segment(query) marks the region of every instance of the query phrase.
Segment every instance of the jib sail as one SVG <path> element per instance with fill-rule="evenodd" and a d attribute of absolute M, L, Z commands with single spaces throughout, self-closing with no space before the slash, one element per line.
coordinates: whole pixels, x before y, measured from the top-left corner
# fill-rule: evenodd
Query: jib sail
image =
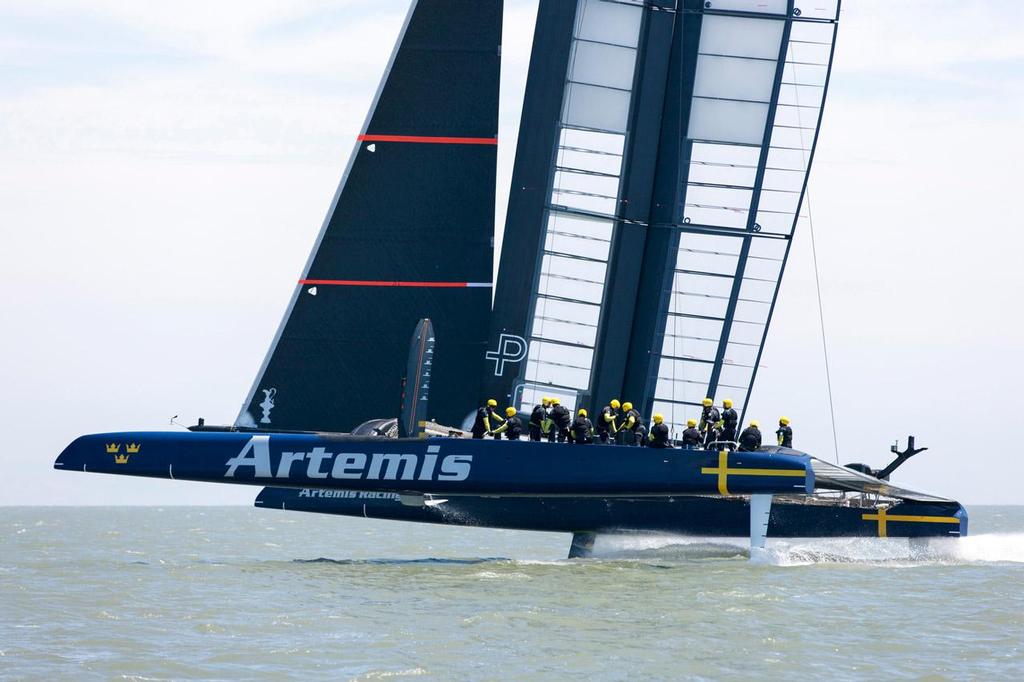
<path fill-rule="evenodd" d="M 343 431 L 371 418 L 397 416 L 410 335 L 420 318 L 431 318 L 438 340 L 432 378 L 430 418 L 458 426 L 479 392 L 491 304 L 494 195 L 502 2 L 498 0 L 415 0 L 318 238 L 279 329 L 238 418 L 237 425 L 265 428 Z"/>

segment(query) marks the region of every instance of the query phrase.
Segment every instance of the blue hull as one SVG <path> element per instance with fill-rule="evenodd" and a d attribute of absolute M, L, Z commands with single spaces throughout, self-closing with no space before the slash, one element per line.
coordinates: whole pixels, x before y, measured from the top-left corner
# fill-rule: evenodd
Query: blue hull
<path fill-rule="evenodd" d="M 504 498 L 458 497 L 436 506 L 407 506 L 394 494 L 265 488 L 257 497 L 256 506 L 298 511 L 405 521 L 543 531 L 608 533 L 653 532 L 716 537 L 748 537 L 750 529 L 750 514 L 748 501 L 741 497 L 688 496 L 649 498 Z M 967 512 L 961 505 L 902 502 L 886 510 L 884 528 L 880 528 L 877 509 L 846 507 L 829 504 L 815 504 L 778 499 L 772 504 L 768 537 L 911 537 L 958 537 L 967 535 Z"/>
<path fill-rule="evenodd" d="M 665 450 L 620 446 L 572 446 L 524 441 L 469 440 L 453 438 L 401 439 L 313 434 L 259 434 L 235 432 L 126 432 L 82 436 L 69 445 L 54 463 L 57 469 L 137 476 L 281 487 L 447 495 L 598 496 L 740 493 L 811 493 L 815 485 L 808 455 L 765 452 L 718 453 L 699 450 Z"/>
<path fill-rule="evenodd" d="M 886 536 L 919 537 L 966 535 L 967 514 L 957 502 L 902 502 L 890 507 L 859 508 L 809 502 L 815 483 L 810 456 L 794 451 L 725 452 L 590 445 L 586 446 L 447 438 L 405 439 L 302 433 L 194 432 L 122 432 L 80 436 L 61 453 L 54 465 L 58 469 L 136 476 L 268 486 L 257 499 L 257 505 L 313 512 L 421 522 L 565 532 L 663 532 L 712 536 L 748 536 L 751 512 L 743 496 L 756 493 L 780 495 L 771 510 L 769 535 L 780 537 L 835 536 Z M 423 505 L 433 496 L 449 500 L 436 506 Z"/>

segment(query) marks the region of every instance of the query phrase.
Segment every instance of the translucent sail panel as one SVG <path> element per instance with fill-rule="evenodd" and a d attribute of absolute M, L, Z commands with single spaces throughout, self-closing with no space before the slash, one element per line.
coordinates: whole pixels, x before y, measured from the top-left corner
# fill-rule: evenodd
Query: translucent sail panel
<path fill-rule="evenodd" d="M 777 72 L 785 24 L 781 18 L 772 16 L 743 17 L 705 14 L 699 43 L 690 120 L 687 135 L 694 142 L 683 209 L 684 220 L 694 224 L 748 230 L 757 174 Z M 755 3 L 713 3 L 714 9 L 741 9 L 746 11 L 785 12 L 785 3 L 779 8 L 769 2 Z"/>
<path fill-rule="evenodd" d="M 787 0 L 712 0 L 705 3 L 705 8 L 716 10 L 724 10 L 744 12 L 776 14 L 785 15 L 787 11 L 788 4 Z"/>
<path fill-rule="evenodd" d="M 654 402 L 663 406 L 675 406 L 672 417 L 662 411 L 674 427 L 684 428 L 691 408 L 698 408 L 704 397 L 731 398 L 737 410 L 744 409 L 785 258 L 788 240 L 756 235 L 687 233 L 682 233 L 666 315 L 665 331 L 658 349 L 659 363 Z"/>
<path fill-rule="evenodd" d="M 753 145 L 762 145 L 785 23 L 781 18 L 724 16 L 705 14 L 701 31 L 688 132 L 688 137 L 695 140 Z"/>
<path fill-rule="evenodd" d="M 544 246 L 533 304 L 533 315 L 528 340 L 528 352 L 523 379 L 531 385 L 575 391 L 584 390 L 589 384 L 613 225 L 612 221 L 551 210 L 548 214 Z"/>
<path fill-rule="evenodd" d="M 799 213 L 803 190 L 817 136 L 829 70 L 835 25 L 831 23 L 804 21 L 793 21 L 775 116 L 771 132 L 766 169 L 756 221 L 763 231 L 775 234 L 792 234 Z"/>
<path fill-rule="evenodd" d="M 622 165 L 644 3 L 618 0 L 578 0 L 575 26 L 563 99 L 558 144 L 555 155 L 537 285 L 532 299 L 527 355 L 520 378 L 519 406 L 526 407 L 545 395 L 558 397 L 567 405 L 576 405 L 578 395 L 591 384 L 595 346 L 615 217 L 618 211 Z"/>
<path fill-rule="evenodd" d="M 804 20 L 813 19 L 819 19 L 833 22 L 838 19 L 839 11 L 839 0 L 797 0 L 793 15 Z"/>
<path fill-rule="evenodd" d="M 563 106 L 563 124 L 567 126 L 624 134 L 626 130 L 643 8 L 641 3 L 624 3 L 617 0 L 578 0 L 577 17 Z"/>
<path fill-rule="evenodd" d="M 752 201 L 760 150 L 756 147 L 695 142 L 692 145 L 682 214 L 685 222 L 700 225 L 745 229 L 749 221 L 749 213 Z"/>
<path fill-rule="evenodd" d="M 617 209 L 623 150 L 625 142 L 625 135 L 562 128 L 553 176 L 550 206 L 555 210 L 575 211 L 598 216 L 614 217 Z"/>

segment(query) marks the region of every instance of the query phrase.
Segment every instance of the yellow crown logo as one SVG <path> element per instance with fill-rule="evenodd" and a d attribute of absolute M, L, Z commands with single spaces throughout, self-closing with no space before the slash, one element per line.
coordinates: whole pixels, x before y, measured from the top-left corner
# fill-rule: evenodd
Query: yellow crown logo
<path fill-rule="evenodd" d="M 132 454 L 138 453 L 142 445 L 138 443 L 131 443 L 126 445 L 126 449 L 127 453 Z"/>
<path fill-rule="evenodd" d="M 120 443 L 110 443 L 106 445 L 106 452 L 109 454 L 114 454 L 120 451 Z"/>
<path fill-rule="evenodd" d="M 128 463 L 129 457 L 127 454 L 115 454 L 114 458 L 115 464 L 124 464 Z"/>

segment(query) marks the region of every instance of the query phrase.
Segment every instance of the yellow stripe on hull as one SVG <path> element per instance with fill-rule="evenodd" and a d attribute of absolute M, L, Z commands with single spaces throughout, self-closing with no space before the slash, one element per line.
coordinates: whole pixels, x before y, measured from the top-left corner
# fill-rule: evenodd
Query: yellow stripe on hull
<path fill-rule="evenodd" d="M 728 463 L 728 451 L 724 450 L 719 453 L 719 467 L 701 467 L 701 474 L 717 475 L 717 484 L 719 493 L 724 496 L 730 494 L 727 484 L 729 475 L 765 476 L 788 477 L 806 477 L 806 471 L 789 469 L 757 469 L 729 468 Z"/>
<path fill-rule="evenodd" d="M 879 508 L 877 513 L 873 514 L 867 513 L 862 515 L 862 520 L 869 521 L 877 521 L 878 525 L 878 537 L 888 537 L 887 526 L 889 522 L 937 523 L 954 524 L 959 525 L 961 520 L 955 517 L 910 515 L 888 514 L 886 508 Z"/>

